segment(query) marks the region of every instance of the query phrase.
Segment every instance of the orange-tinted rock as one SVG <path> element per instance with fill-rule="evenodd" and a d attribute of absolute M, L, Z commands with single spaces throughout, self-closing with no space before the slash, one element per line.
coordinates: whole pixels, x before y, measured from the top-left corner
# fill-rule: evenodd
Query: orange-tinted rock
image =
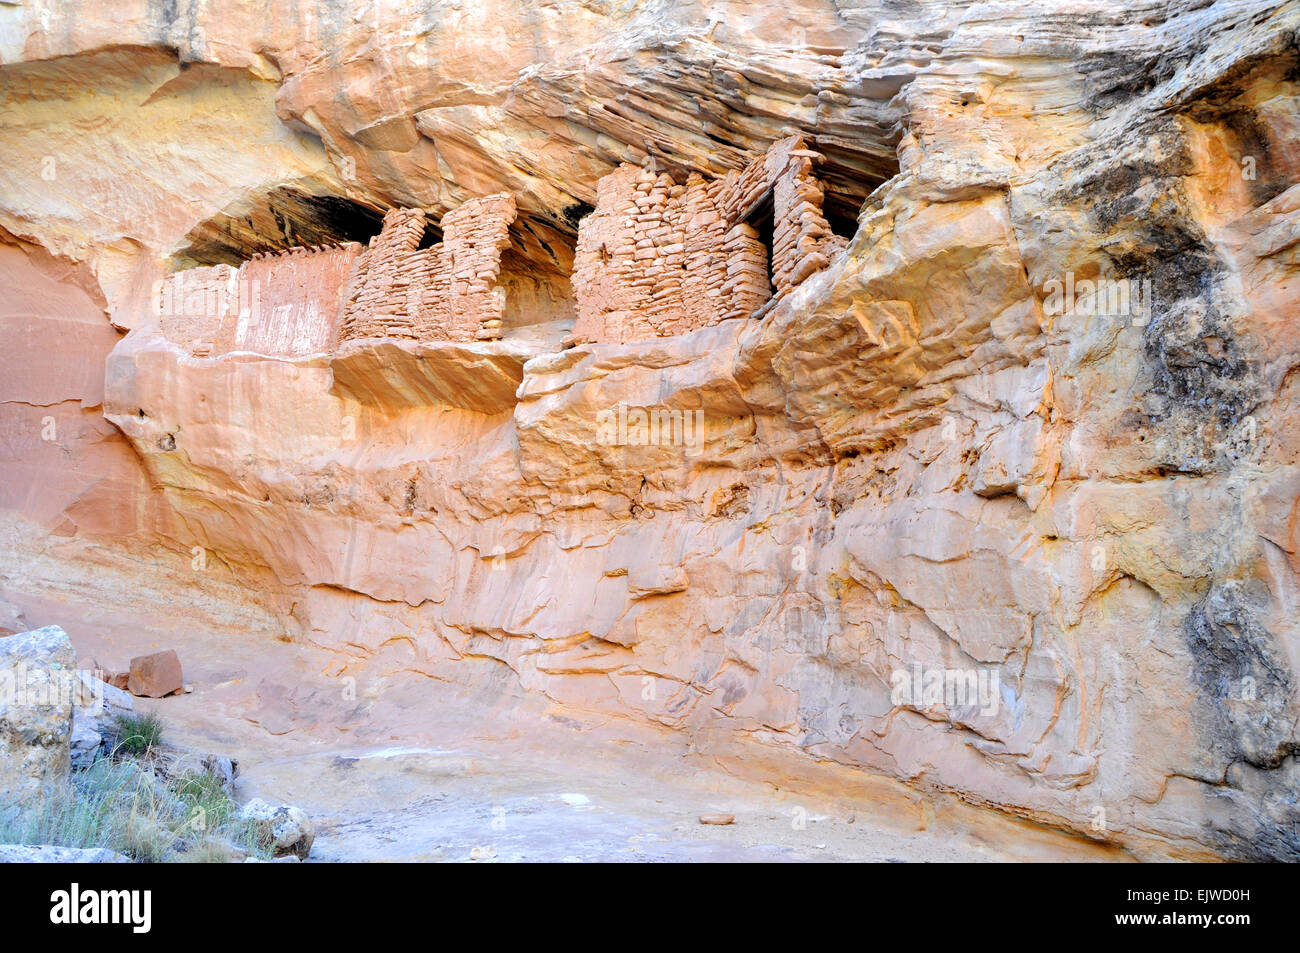
<path fill-rule="evenodd" d="M 783 778 L 815 766 L 884 774 L 1145 855 L 1300 858 L 1296 772 L 1300 605 L 1300 348 L 1294 335 L 1300 202 L 1294 4 L 1170 4 L 1101 13 L 1054 0 L 980 7 L 914 3 L 884 18 L 872 4 L 649 5 L 490 1 L 459 17 L 432 17 L 401 0 L 351 22 L 310 1 L 285 18 L 252 1 L 188 6 L 172 19 L 110 3 L 14 7 L 5 35 L 7 186 L 0 199 L 17 356 L 3 358 L 0 581 L 31 620 L 42 599 L 109 599 L 118 612 L 149 619 L 160 603 L 198 606 L 225 644 L 299 652 L 304 667 L 372 677 L 377 698 L 340 707 L 337 693 L 272 683 L 242 688 L 237 713 L 274 732 L 360 731 L 353 710 L 410 691 L 382 731 L 438 716 L 420 705 L 421 678 L 490 688 L 491 701 L 676 734 L 698 756 Z M 310 310 L 335 296 L 345 252 L 292 264 L 284 315 L 235 346 L 191 349 L 207 325 L 157 321 L 148 300 L 161 271 L 204 265 L 204 281 L 227 282 L 250 251 L 344 240 L 328 222 L 274 204 L 287 182 L 309 198 L 440 216 L 499 192 L 518 203 L 498 269 L 474 267 L 475 282 L 523 292 L 502 311 L 503 342 L 353 342 L 317 351 L 338 327 Z M 766 261 L 784 295 L 753 318 L 766 237 L 752 223 L 771 145 L 798 134 L 808 143 L 772 192 L 789 213 Z M 406 215 L 393 216 L 406 244 L 365 316 L 409 328 L 412 288 L 438 285 Z M 1149 314 L 1098 311 L 1092 291 L 1148 284 Z M 601 278 L 597 243 L 625 241 L 610 260 L 678 269 Z M 579 299 L 600 319 L 588 344 L 562 351 Z M 718 187 L 739 182 L 731 230 L 713 242 Z M 857 229 L 843 247 L 822 232 L 833 216 Z M 510 323 L 536 332 L 526 348 L 511 340 Z M 1062 303 L 1052 288 L 1090 289 Z M 696 202 L 691 219 L 661 211 Z"/>
<path fill-rule="evenodd" d="M 162 697 L 182 690 L 184 686 L 181 664 L 177 653 L 171 649 L 131 659 L 127 687 L 131 694 L 142 697 Z"/>

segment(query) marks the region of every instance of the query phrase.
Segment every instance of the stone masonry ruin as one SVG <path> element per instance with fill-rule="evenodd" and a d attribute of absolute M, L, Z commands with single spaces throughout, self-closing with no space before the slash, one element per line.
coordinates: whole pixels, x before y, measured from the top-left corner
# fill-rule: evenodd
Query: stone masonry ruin
<path fill-rule="evenodd" d="M 324 2 L 0 2 L 3 169 L 0 193 L 0 366 L 0 861 L 50 859 L 264 861 L 268 814 L 303 844 L 279 859 L 382 862 L 1300 862 L 1300 158 L 1300 0 L 971 3 Z M 1158 917 L 1243 922 L 1232 883 L 1199 899 L 1134 889 L 1075 920 Z M 156 750 L 127 752 L 118 718 L 135 682 L 134 716 Z M 1059 934 L 1059 903 L 1024 907 Z"/>
<path fill-rule="evenodd" d="M 506 293 L 498 284 L 502 251 L 509 245 L 509 228 L 516 215 L 513 196 L 503 193 L 470 200 L 442 217 L 443 241 L 421 249 L 427 225 L 423 209 L 393 209 L 385 216 L 382 230 L 365 248 L 356 242 L 257 255 L 236 268 L 227 264 L 195 268 L 171 274 L 157 286 L 153 301 L 165 335 L 199 357 L 246 350 L 282 358 L 332 352 L 344 341 L 380 338 L 462 342 L 500 340 Z"/>
<path fill-rule="evenodd" d="M 187 348 L 195 356 L 209 356 L 238 351 L 251 351 L 272 356 L 289 357 L 332 351 L 337 343 L 339 301 L 362 248 L 357 242 L 335 246 L 289 249 L 283 252 L 258 254 L 237 268 L 225 264 L 179 271 L 158 283 L 153 304 L 166 338 Z"/>
<path fill-rule="evenodd" d="M 422 341 L 451 341 L 496 340 L 501 339 L 506 292 L 496 284 L 501 272 L 501 253 L 510 245 L 509 228 L 516 218 L 515 197 L 505 192 L 468 201 L 442 218 L 443 241 L 426 248 L 419 248 L 427 224 L 423 209 L 394 209 L 385 215 L 382 231 L 360 258 L 345 303 L 341 341 L 371 338 L 404 338 Z"/>
<path fill-rule="evenodd" d="M 625 165 L 599 181 L 596 209 L 580 223 L 573 277 L 578 312 L 573 337 L 577 341 L 622 343 L 689 332 L 732 318 L 747 317 L 823 268 L 847 245 L 847 240 L 834 234 L 822 211 L 824 191 L 812 169 L 820 154 L 806 148 L 800 136 L 781 140 L 744 168 L 708 182 L 696 172 L 680 185 L 670 175 Z M 770 245 L 763 239 L 770 227 Z"/>
<path fill-rule="evenodd" d="M 848 241 L 834 232 L 823 212 L 824 190 L 813 170 L 821 156 L 796 136 L 781 140 L 743 169 L 709 181 L 695 171 L 681 184 L 668 175 L 625 164 L 599 181 L 596 208 L 580 222 L 572 278 L 577 313 L 571 338 L 575 343 L 625 343 L 686 333 L 729 319 L 753 316 L 831 262 Z M 501 193 L 469 200 L 441 219 L 442 241 L 424 246 L 429 223 L 423 208 L 394 208 L 384 215 L 382 229 L 365 248 L 355 243 L 258 255 L 238 267 L 219 265 L 179 272 L 165 280 L 159 296 L 165 334 L 200 356 L 247 350 L 281 357 L 331 352 L 347 341 L 382 339 L 464 343 L 501 340 L 507 303 L 501 263 L 517 213 L 513 195 Z"/>

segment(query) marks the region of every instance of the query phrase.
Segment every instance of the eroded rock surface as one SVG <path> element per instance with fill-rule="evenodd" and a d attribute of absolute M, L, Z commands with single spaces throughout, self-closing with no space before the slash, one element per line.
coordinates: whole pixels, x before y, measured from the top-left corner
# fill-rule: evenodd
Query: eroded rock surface
<path fill-rule="evenodd" d="M 291 640 L 328 683 L 249 715 L 277 732 L 355 730 L 392 685 L 428 677 L 498 690 L 502 708 L 528 694 L 567 711 L 688 734 L 697 751 L 737 770 L 758 770 L 772 752 L 879 772 L 1153 856 L 1298 858 L 1297 545 L 1296 315 L 1300 206 L 1298 7 L 1294 3 L 946 4 L 492 4 L 365 8 L 222 1 L 187 14 L 118 1 L 61 8 L 0 7 L 8 160 L 0 172 L 0 265 L 15 278 L 4 373 L 4 597 L 19 608 L 77 598 L 76 579 L 96 578 L 144 615 L 151 600 L 192 601 L 223 638 Z M 827 218 L 857 218 L 853 237 L 760 317 L 735 317 L 677 336 L 560 347 L 574 320 L 573 255 L 579 220 L 597 200 L 597 182 L 624 162 L 655 168 L 676 183 L 738 171 L 789 135 L 821 154 Z M 498 191 L 514 195 L 518 210 L 498 280 L 507 290 L 505 340 L 432 347 L 414 341 L 351 341 L 335 355 L 286 356 L 272 349 L 198 355 L 169 338 L 149 304 L 154 281 L 175 266 L 227 264 L 290 246 L 366 240 L 390 206 L 444 212 Z M 953 699 L 950 672 L 974 694 Z"/>
<path fill-rule="evenodd" d="M 314 836 L 313 827 L 308 817 L 301 809 L 291 805 L 273 805 L 256 798 L 244 805 L 240 812 L 240 818 L 255 825 L 260 841 L 268 845 L 276 856 L 292 855 L 304 861 L 310 854 Z"/>
<path fill-rule="evenodd" d="M 0 800 L 6 809 L 40 794 L 44 790 L 67 782 L 71 765 L 75 673 L 73 647 L 66 633 L 56 625 L 0 638 Z"/>
<path fill-rule="evenodd" d="M 130 858 L 107 849 L 97 848 L 79 848 L 43 845 L 36 846 L 14 845 L 0 845 L 0 863 L 132 863 Z"/>

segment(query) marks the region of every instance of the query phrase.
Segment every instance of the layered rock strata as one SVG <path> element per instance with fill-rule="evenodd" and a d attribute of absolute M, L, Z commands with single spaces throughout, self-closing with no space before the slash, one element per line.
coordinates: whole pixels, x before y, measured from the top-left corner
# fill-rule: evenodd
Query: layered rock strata
<path fill-rule="evenodd" d="M 775 5 L 385 5 L 355 16 L 305 1 L 283 16 L 258 3 L 214 3 L 178 12 L 119 2 L 54 11 L 0 7 L 8 161 L 0 171 L 0 264 L 13 279 L 4 374 L 4 596 L 35 625 L 34 606 L 92 591 L 149 614 L 160 601 L 199 605 L 215 639 L 291 639 L 323 679 L 389 687 L 425 677 L 463 683 L 508 709 L 521 694 L 548 699 L 555 717 L 629 722 L 689 737 L 696 755 L 785 784 L 823 764 L 881 773 L 1153 857 L 1298 858 L 1298 584 L 1296 366 L 1299 14 L 1294 3 Z M 417 207 L 444 214 L 472 197 L 507 191 L 518 201 L 508 254 L 547 317 L 528 339 L 465 343 L 429 356 L 421 343 L 347 341 L 337 355 L 194 351 L 164 334 L 148 303 L 161 269 L 203 247 L 247 252 L 241 217 L 258 221 L 286 185 L 376 208 Z M 822 156 L 823 217 L 858 214 L 854 237 L 759 316 L 695 318 L 670 337 L 615 334 L 562 351 L 572 320 L 564 291 L 581 223 L 605 176 L 655 159 L 679 188 L 716 182 L 795 134 Z M 305 688 L 276 730 L 359 731 L 378 703 Z M 651 412 L 692 414 L 692 430 L 650 427 Z M 756 262 L 755 236 L 742 231 L 726 251 Z M 280 228 L 326 226 L 303 212 Z"/>

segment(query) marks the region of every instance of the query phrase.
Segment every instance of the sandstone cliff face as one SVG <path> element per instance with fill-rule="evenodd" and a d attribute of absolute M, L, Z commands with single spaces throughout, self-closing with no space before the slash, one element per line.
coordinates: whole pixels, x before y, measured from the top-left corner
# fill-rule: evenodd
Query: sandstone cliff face
<path fill-rule="evenodd" d="M 0 260 L 5 272 L 3 596 L 14 603 L 133 572 L 139 588 L 210 606 L 256 602 L 273 622 L 238 637 L 293 639 L 328 678 L 437 678 L 544 695 L 562 711 L 638 721 L 689 735 L 700 752 L 742 766 L 773 750 L 868 769 L 1157 856 L 1300 857 L 1298 430 L 1295 323 L 1300 282 L 1300 10 L 1295 3 L 614 3 L 214 3 L 186 9 L 119 0 L 64 8 L 0 7 L 4 145 Z M 733 319 L 680 336 L 560 348 L 574 318 L 570 281 L 577 222 L 596 200 L 596 181 L 627 160 L 685 177 L 736 170 L 789 134 L 822 153 L 827 215 L 857 219 L 847 250 L 757 318 Z M 432 218 L 495 191 L 513 193 L 519 208 L 502 274 L 526 313 L 504 341 L 434 347 L 393 340 L 290 358 L 247 350 L 198 357 L 167 334 L 150 306 L 152 283 L 174 267 L 238 262 L 257 252 L 370 237 L 389 206 L 424 206 Z M 912 691 L 935 672 L 976 680 L 974 698 Z M 638 428 L 646 408 L 690 422 L 681 439 Z M 318 706 L 288 717 L 305 732 L 344 716 Z"/>

